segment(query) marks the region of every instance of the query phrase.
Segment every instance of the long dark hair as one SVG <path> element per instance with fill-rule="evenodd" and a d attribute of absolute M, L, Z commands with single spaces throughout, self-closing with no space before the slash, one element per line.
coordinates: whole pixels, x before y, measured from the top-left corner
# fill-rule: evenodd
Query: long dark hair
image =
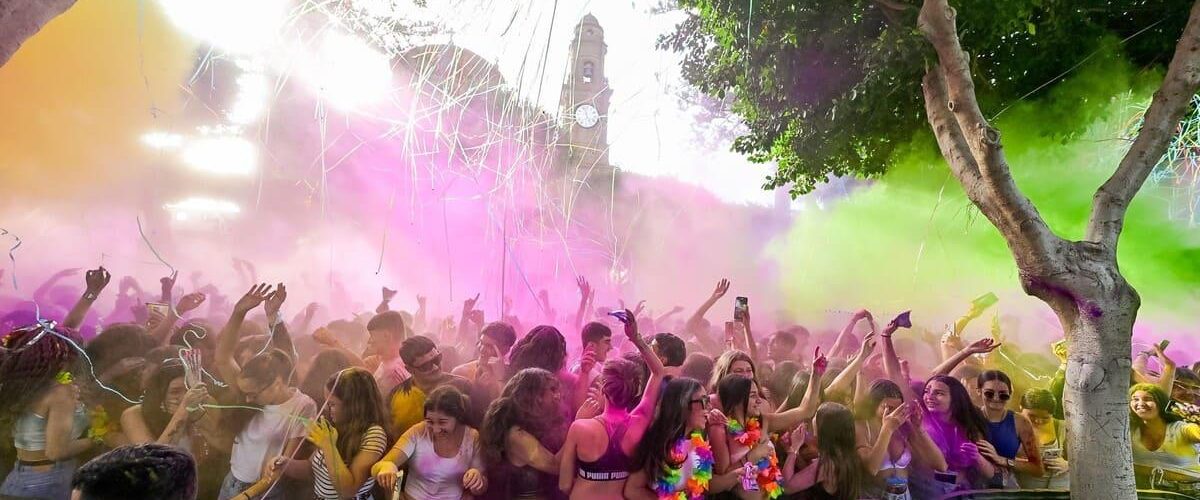
<path fill-rule="evenodd" d="M 884 399 L 888 399 L 892 398 L 904 401 L 904 397 L 900 387 L 893 381 L 886 379 L 877 379 L 870 384 L 867 396 L 857 409 L 856 407 L 857 418 L 866 421 L 870 421 L 874 419 L 878 408 Z"/>
<path fill-rule="evenodd" d="M 702 384 L 697 380 L 685 377 L 675 377 L 665 384 L 660 395 L 659 407 L 654 419 L 647 429 L 634 458 L 633 469 L 646 471 L 652 481 L 658 479 L 665 465 L 676 466 L 671 457 L 672 450 L 678 440 L 685 436 L 691 429 L 687 428 L 691 410 L 691 399 L 693 394 L 703 389 Z"/>
<path fill-rule="evenodd" d="M 977 388 L 982 389 L 985 383 L 989 381 L 999 381 L 1005 384 L 1011 392 L 1012 390 L 1012 383 L 1009 377 L 1003 371 L 997 370 L 986 370 L 979 374 L 976 379 Z"/>
<path fill-rule="evenodd" d="M 836 486 L 835 498 L 850 500 L 859 498 L 860 486 L 869 476 L 856 448 L 856 431 L 853 413 L 846 407 L 838 403 L 825 402 L 818 409 L 815 416 L 819 462 L 818 479 L 830 478 Z"/>
<path fill-rule="evenodd" d="M 565 365 L 566 357 L 566 346 L 565 339 L 559 330 L 553 326 L 541 325 L 532 329 L 513 346 L 509 355 L 509 375 L 511 376 L 527 368 L 539 368 L 554 373 L 561 371 Z"/>
<path fill-rule="evenodd" d="M 727 414 L 730 419 L 733 419 L 737 409 L 741 408 L 746 418 L 749 418 L 749 400 L 751 392 L 753 388 L 754 380 L 735 374 L 730 374 L 720 379 L 717 385 L 718 400 L 720 401 L 721 407 Z"/>
<path fill-rule="evenodd" d="M 516 426 L 540 438 L 546 430 L 558 426 L 563 418 L 558 408 L 541 408 L 541 395 L 561 383 L 553 373 L 541 368 L 526 368 L 516 373 L 506 384 L 500 396 L 490 404 L 485 414 L 480 431 L 480 440 L 484 458 L 490 464 L 498 464 L 506 457 L 506 437 L 509 429 Z"/>
<path fill-rule="evenodd" d="M 425 417 L 431 412 L 438 412 L 455 419 L 458 425 L 468 425 L 467 421 L 470 408 L 470 399 L 453 385 L 444 385 L 435 389 L 428 395 L 424 404 L 423 410 Z"/>
<path fill-rule="evenodd" d="M 343 423 L 332 422 L 338 431 L 337 446 L 340 453 L 346 460 L 352 459 L 361 446 L 363 438 L 371 426 L 378 426 L 386 429 L 388 421 L 383 409 L 382 398 L 372 373 L 362 368 L 352 367 L 336 373 L 327 380 L 326 389 L 341 402 L 342 407 Z"/>
<path fill-rule="evenodd" d="M 157 436 L 163 432 L 173 415 L 165 410 L 164 404 L 170 384 L 174 380 L 185 376 L 184 366 L 177 359 L 169 359 L 160 366 L 150 377 L 145 390 L 142 405 L 142 415 L 152 435 Z"/>
<path fill-rule="evenodd" d="M 928 388 L 929 384 L 936 381 L 945 384 L 949 389 L 951 399 L 949 411 L 951 421 L 961 427 L 970 441 L 975 441 L 986 438 L 988 434 L 986 418 L 978 407 L 973 404 L 966 389 L 959 380 L 948 375 L 935 375 L 926 382 L 925 387 Z"/>
<path fill-rule="evenodd" d="M 1156 384 L 1144 383 L 1138 383 L 1130 387 L 1129 394 L 1130 400 L 1136 392 L 1146 392 L 1154 399 L 1159 417 L 1169 424 L 1177 421 L 1184 420 L 1180 416 L 1168 411 L 1167 407 L 1170 402 L 1170 396 Z M 1142 420 L 1129 408 L 1129 414 L 1131 431 L 1140 431 L 1143 425 Z"/>

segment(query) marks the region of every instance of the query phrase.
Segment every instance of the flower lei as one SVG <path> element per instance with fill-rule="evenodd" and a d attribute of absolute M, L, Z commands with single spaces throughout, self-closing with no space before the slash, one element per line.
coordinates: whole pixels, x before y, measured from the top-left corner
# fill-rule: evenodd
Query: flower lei
<path fill-rule="evenodd" d="M 711 448 L 700 431 L 693 431 L 690 436 L 680 439 L 673 448 L 670 457 L 670 463 L 679 465 L 670 465 L 664 464 L 660 475 L 655 482 L 654 488 L 660 500 L 697 500 L 703 498 L 707 490 L 712 477 L 714 460 Z M 690 477 L 684 480 L 681 472 L 683 464 L 691 455 L 695 456 L 694 466 Z M 690 442 L 693 449 L 688 453 L 686 446 Z"/>
<path fill-rule="evenodd" d="M 779 468 L 776 454 L 772 453 L 760 459 L 754 464 L 756 468 L 756 481 L 764 494 L 764 498 L 773 499 L 780 497 L 783 491 L 779 482 L 782 478 L 782 474 Z M 750 417 L 745 427 L 735 419 L 730 419 L 727 424 L 728 435 L 736 442 L 748 448 L 753 448 L 760 441 L 762 434 L 761 424 L 758 417 Z"/>

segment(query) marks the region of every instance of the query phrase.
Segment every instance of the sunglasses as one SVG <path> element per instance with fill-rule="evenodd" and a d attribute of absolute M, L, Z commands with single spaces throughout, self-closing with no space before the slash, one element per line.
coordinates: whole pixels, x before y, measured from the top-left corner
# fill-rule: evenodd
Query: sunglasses
<path fill-rule="evenodd" d="M 442 354 L 439 351 L 434 357 L 427 361 L 418 365 L 414 365 L 412 368 L 415 370 L 423 373 L 431 371 L 435 365 L 440 365 L 443 358 Z"/>
<path fill-rule="evenodd" d="M 984 397 L 989 400 L 996 399 L 1000 401 L 1007 401 L 1011 398 L 1011 394 L 1007 392 L 998 392 L 990 390 L 987 390 L 983 392 Z"/>
<path fill-rule="evenodd" d="M 701 408 L 705 410 L 709 409 L 710 405 L 710 400 L 706 397 L 690 400 L 690 405 L 694 407 L 695 405 L 700 404 Z"/>

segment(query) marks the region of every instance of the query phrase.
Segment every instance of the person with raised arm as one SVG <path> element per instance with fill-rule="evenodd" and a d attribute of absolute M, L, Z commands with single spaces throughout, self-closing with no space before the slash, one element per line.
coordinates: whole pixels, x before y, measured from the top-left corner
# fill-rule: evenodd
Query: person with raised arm
<path fill-rule="evenodd" d="M 86 289 L 63 320 L 63 327 L 69 329 L 79 329 L 82 325 L 88 312 L 99 295 L 111 280 L 111 274 L 101 265 L 98 269 L 88 271 L 85 275 Z"/>
<path fill-rule="evenodd" d="M 1164 342 L 1153 344 L 1151 351 L 1139 352 L 1133 361 L 1132 368 L 1132 380 L 1136 383 L 1151 383 L 1157 385 L 1168 394 L 1172 395 L 1176 371 L 1176 363 L 1164 353 Z M 1161 374 L 1154 375 L 1147 367 L 1148 357 L 1156 357 L 1161 365 Z"/>
<path fill-rule="evenodd" d="M 709 331 L 709 323 L 704 317 L 707 313 L 729 290 L 730 284 L 729 279 L 721 279 L 718 283 L 709 297 L 687 320 L 684 328 L 685 332 L 693 336 L 706 352 L 714 353 L 723 351 L 724 347 L 712 338 Z"/>
<path fill-rule="evenodd" d="M 276 456 L 291 456 L 306 436 L 304 427 L 296 419 L 313 419 L 318 411 L 314 401 L 290 385 L 293 368 L 293 359 L 281 349 L 267 349 L 251 358 L 244 366 L 239 366 L 233 356 L 242 324 L 250 311 L 273 298 L 271 286 L 264 283 L 250 287 L 249 291 L 235 303 L 232 314 L 220 332 L 214 362 L 223 380 L 229 381 L 238 404 L 260 407 L 248 420 L 241 422 L 231 449 L 231 468 L 224 481 L 219 496 L 220 500 L 246 500 L 257 498 L 284 498 L 284 488 L 274 488 L 275 478 L 268 474 L 269 464 Z"/>
<path fill-rule="evenodd" d="M 901 327 L 911 327 L 909 316 L 906 311 L 890 322 L 881 335 L 883 341 L 885 369 L 888 376 L 900 389 L 906 401 L 921 401 L 920 409 L 925 412 L 921 418 L 924 428 L 945 459 L 946 471 L 939 471 L 936 467 L 922 466 L 910 471 L 910 486 L 914 498 L 930 498 L 950 492 L 986 485 L 996 473 L 992 463 L 980 453 L 976 442 L 985 438 L 987 434 L 986 420 L 978 408 L 972 402 L 966 388 L 955 378 L 942 374 L 935 374 L 925 383 L 922 397 L 918 399 L 909 380 L 902 374 L 901 365 L 891 337 Z M 992 339 L 986 339 L 988 348 Z"/>
<path fill-rule="evenodd" d="M 709 396 L 699 381 L 686 377 L 675 377 L 664 384 L 658 408 L 634 456 L 632 472 L 625 484 L 624 498 L 634 500 L 650 500 L 664 498 L 698 500 L 708 495 L 730 490 L 735 486 L 743 471 L 737 470 L 721 473 L 717 471 L 713 449 L 709 442 L 724 441 L 726 417 L 718 410 L 709 408 Z"/>
<path fill-rule="evenodd" d="M 0 495 L 29 498 L 67 499 L 71 493 L 71 478 L 76 466 L 76 457 L 105 444 L 103 434 L 98 435 L 91 429 L 88 411 L 79 396 L 80 389 L 75 381 L 74 373 L 77 368 L 78 353 L 65 338 L 70 338 L 71 332 L 62 328 L 50 330 L 46 324 L 36 324 L 8 332 L 0 340 L 0 425 L 11 429 L 12 443 L 16 450 L 16 462 L 0 487 Z"/>
<path fill-rule="evenodd" d="M 621 495 L 632 467 L 632 456 L 645 434 L 653 417 L 665 371 L 663 364 L 652 348 L 638 332 L 638 326 L 632 311 L 624 310 L 618 317 L 624 327 L 624 334 L 636 348 L 649 369 L 650 374 L 640 401 L 634 409 L 629 409 L 639 392 L 640 379 L 635 363 L 619 358 L 606 362 L 601 373 L 603 400 L 603 415 L 578 419 L 571 426 L 561 453 L 559 477 L 559 489 L 574 499 L 601 498 L 615 498 Z"/>
<path fill-rule="evenodd" d="M 574 320 L 573 326 L 575 331 L 581 331 L 584 319 L 590 315 L 595 293 L 591 286 L 583 276 L 579 276 L 576 281 L 580 292 L 580 300 Z"/>

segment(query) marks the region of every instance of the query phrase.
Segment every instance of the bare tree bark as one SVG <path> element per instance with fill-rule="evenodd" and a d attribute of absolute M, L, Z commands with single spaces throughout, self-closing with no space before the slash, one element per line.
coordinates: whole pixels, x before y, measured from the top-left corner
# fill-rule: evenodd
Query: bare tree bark
<path fill-rule="evenodd" d="M 53 18 L 64 12 L 74 4 L 77 0 L 0 0 L 0 68 L 4 65 L 27 39 L 31 37 Z"/>
<path fill-rule="evenodd" d="M 1111 178 L 1096 193 L 1085 241 L 1068 242 L 1053 233 L 1032 204 L 1016 186 L 1003 153 L 999 132 L 986 121 L 976 99 L 968 57 L 960 45 L 955 24 L 955 13 L 946 0 L 924 0 L 918 20 L 920 28 L 938 56 L 938 64 L 928 70 L 922 83 L 927 115 L 943 156 L 968 196 L 1005 239 L 1016 261 L 1024 291 L 1045 301 L 1057 315 L 1070 344 L 1064 398 L 1072 464 L 1072 499 L 1136 499 L 1129 429 L 1128 395 L 1132 331 L 1141 298 L 1120 273 L 1116 260 L 1116 245 L 1128 206 L 1163 153 L 1193 94 L 1200 88 L 1200 1 L 1195 4 L 1161 87 L 1146 114 L 1144 127 Z"/>

